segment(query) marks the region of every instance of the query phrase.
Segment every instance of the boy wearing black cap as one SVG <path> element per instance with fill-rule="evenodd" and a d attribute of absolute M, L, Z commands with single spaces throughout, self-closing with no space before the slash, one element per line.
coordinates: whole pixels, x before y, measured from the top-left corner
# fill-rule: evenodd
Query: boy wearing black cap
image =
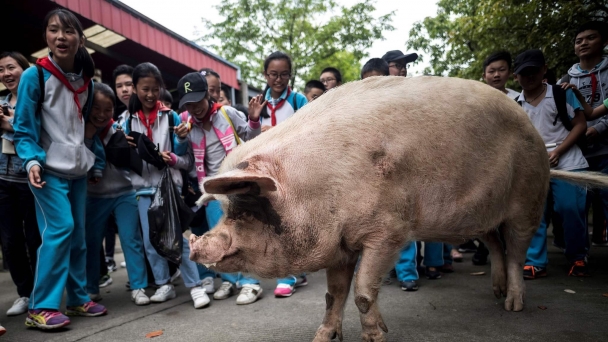
<path fill-rule="evenodd" d="M 259 118 L 262 109 L 266 104 L 261 94 L 250 101 L 249 119 L 248 123 L 233 107 L 225 107 L 218 103 L 210 96 L 206 78 L 200 73 L 194 72 L 186 75 L 178 81 L 178 93 L 180 98 L 179 107 L 185 107 L 187 112 L 180 115 L 181 121 L 186 123 L 188 130 L 183 134 L 178 134 L 178 141 L 183 142 L 190 141 L 194 155 L 197 178 L 200 183 L 207 176 L 213 176 L 218 172 L 221 162 L 237 145 L 244 141 L 252 139 L 261 133 L 261 127 Z M 249 304 L 255 302 L 263 292 L 257 279 L 246 277 L 239 273 L 221 273 L 223 282 L 220 288 L 215 292 L 213 297 L 218 300 L 227 298 L 235 293 L 237 285 L 243 286 L 237 299 L 237 304 Z M 223 214 L 219 201 L 210 201 L 205 208 L 208 226 L 211 230 L 216 226 Z M 203 284 L 209 281 L 213 282 L 212 272 L 205 271 Z"/>
<path fill-rule="evenodd" d="M 393 50 L 386 53 L 382 58 L 389 66 L 389 71 L 390 75 L 395 76 L 407 76 L 407 64 L 415 61 L 418 57 L 417 53 L 412 53 L 405 55 L 399 50 Z"/>
<path fill-rule="evenodd" d="M 523 90 L 516 100 L 522 107 L 542 137 L 547 147 L 549 163 L 553 170 L 583 171 L 589 166 L 576 142 L 585 132 L 586 123 L 581 104 L 570 89 L 564 92 L 560 87 L 543 84 L 543 76 L 547 69 L 543 53 L 539 50 L 528 50 L 516 57 L 514 65 L 514 73 Z M 551 216 L 553 210 L 562 218 L 565 238 L 565 254 L 570 264 L 569 276 L 589 276 L 585 259 L 587 252 L 587 240 L 585 207 L 586 201 L 586 189 L 555 179 L 551 179 L 547 203 L 553 203 L 553 206 L 547 206 L 539 228 L 534 236 L 528 249 L 524 271 L 524 279 L 533 279 L 547 275 L 547 218 Z"/>

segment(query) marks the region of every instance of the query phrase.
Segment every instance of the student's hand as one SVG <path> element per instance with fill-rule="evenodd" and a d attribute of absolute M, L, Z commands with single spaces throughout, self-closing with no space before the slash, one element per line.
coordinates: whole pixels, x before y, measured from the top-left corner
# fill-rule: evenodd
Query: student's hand
<path fill-rule="evenodd" d="M 134 142 L 134 138 L 133 137 L 126 134 L 125 135 L 126 139 L 128 143 L 131 147 L 136 148 L 137 146 L 138 145 Z"/>
<path fill-rule="evenodd" d="M 10 117 L 6 115 L 0 114 L 0 129 L 4 131 L 8 131 L 10 132 L 14 131 L 12 126 L 9 122 L 9 119 Z"/>
<path fill-rule="evenodd" d="M 90 179 L 89 177 L 88 184 L 92 185 L 95 185 L 99 183 L 100 179 L 99 177 L 91 177 Z"/>
<path fill-rule="evenodd" d="M 38 189 L 42 189 L 46 182 L 42 181 L 41 176 L 41 169 L 39 165 L 35 165 L 30 168 L 30 169 L 28 177 L 30 183 L 33 187 Z"/>
<path fill-rule="evenodd" d="M 557 150 L 554 150 L 548 153 L 550 165 L 551 167 L 555 167 L 558 165 L 559 161 L 560 155 Z"/>
<path fill-rule="evenodd" d="M 188 134 L 188 128 L 186 124 L 184 123 L 180 123 L 180 125 L 176 126 L 174 129 L 175 135 L 176 133 L 179 138 L 186 138 Z"/>
<path fill-rule="evenodd" d="M 170 151 L 163 151 L 165 152 L 160 152 L 161 157 L 162 157 L 164 162 L 166 163 L 170 163 L 172 162 L 171 153 Z"/>
<path fill-rule="evenodd" d="M 265 125 L 261 127 L 261 132 L 264 132 L 272 128 L 272 126 Z"/>
<path fill-rule="evenodd" d="M 87 122 L 85 125 L 85 138 L 88 139 L 92 139 L 96 133 L 97 132 L 97 128 L 90 122 Z"/>
<path fill-rule="evenodd" d="M 262 94 L 257 95 L 257 96 L 252 98 L 249 103 L 249 109 L 248 107 L 249 116 L 249 120 L 254 121 L 258 121 L 261 113 L 262 109 L 266 106 L 267 102 Z"/>
<path fill-rule="evenodd" d="M 586 132 L 586 138 L 588 142 L 592 143 L 596 141 L 599 137 L 599 133 L 598 132 L 595 128 L 591 127 L 589 127 Z"/>
<path fill-rule="evenodd" d="M 4 112 L 3 107 L 0 107 L 0 112 L 5 116 L 10 117 L 14 116 L 14 110 L 12 109 L 7 107 L 8 112 L 6 113 Z"/>

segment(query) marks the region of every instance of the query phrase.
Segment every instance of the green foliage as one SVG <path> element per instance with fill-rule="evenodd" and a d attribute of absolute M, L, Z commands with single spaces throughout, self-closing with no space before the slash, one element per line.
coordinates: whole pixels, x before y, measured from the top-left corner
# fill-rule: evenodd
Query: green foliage
<path fill-rule="evenodd" d="M 352 52 L 344 51 L 339 51 L 331 57 L 316 63 L 310 69 L 302 78 L 305 81 L 316 79 L 318 80 L 323 69 L 327 67 L 332 67 L 336 68 L 341 72 L 342 78 L 342 82 L 344 83 L 360 79 L 361 64 Z"/>
<path fill-rule="evenodd" d="M 352 57 L 357 62 L 366 56 L 364 51 L 371 46 L 374 41 L 382 38 L 383 31 L 395 29 L 390 24 L 393 12 L 376 18 L 371 15 L 375 8 L 371 0 L 365 0 L 349 8 L 339 6 L 332 0 L 223 0 L 217 8 L 224 21 L 213 23 L 207 19 L 203 19 L 208 32 L 199 39 L 201 43 L 214 49 L 224 57 L 240 66 L 242 78 L 249 83 L 262 88 L 265 82 L 263 76 L 263 61 L 271 52 L 279 50 L 287 53 L 293 58 L 293 64 L 291 84 L 303 85 L 303 76 L 310 77 L 314 74 L 312 70 L 318 64 L 324 65 L 330 61 L 338 61 L 338 56 Z M 221 42 L 213 45 L 214 40 Z"/>
<path fill-rule="evenodd" d="M 423 59 L 427 59 L 431 66 L 424 73 L 439 74 L 472 79 L 481 79 L 483 60 L 493 52 L 503 50 L 510 51 L 513 57 L 525 50 L 536 48 L 541 49 L 545 55 L 549 68 L 555 72 L 558 78 L 565 73 L 569 67 L 578 60 L 574 53 L 573 35 L 578 26 L 590 20 L 608 21 L 608 3 L 604 0 L 559 0 L 555 1 L 539 0 L 440 0 L 436 17 L 428 17 L 414 25 L 410 32 L 410 37 L 406 44 L 409 49 L 420 51 Z"/>

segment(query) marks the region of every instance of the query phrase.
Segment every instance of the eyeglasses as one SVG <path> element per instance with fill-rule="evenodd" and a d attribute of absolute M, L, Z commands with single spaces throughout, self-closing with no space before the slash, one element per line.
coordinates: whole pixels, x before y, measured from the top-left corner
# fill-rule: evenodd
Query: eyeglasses
<path fill-rule="evenodd" d="M 396 64 L 397 63 L 393 64 L 389 64 L 389 68 L 396 68 L 397 70 L 401 70 L 406 69 L 406 65 L 400 64 Z"/>
<path fill-rule="evenodd" d="M 279 78 L 279 77 L 284 80 L 290 79 L 291 75 L 290 73 L 281 73 L 280 75 L 276 73 L 267 73 L 266 76 L 271 79 L 275 80 Z"/>
<path fill-rule="evenodd" d="M 325 84 L 336 81 L 336 79 L 334 78 L 328 78 L 324 79 L 320 79 L 320 82 L 324 84 Z"/>

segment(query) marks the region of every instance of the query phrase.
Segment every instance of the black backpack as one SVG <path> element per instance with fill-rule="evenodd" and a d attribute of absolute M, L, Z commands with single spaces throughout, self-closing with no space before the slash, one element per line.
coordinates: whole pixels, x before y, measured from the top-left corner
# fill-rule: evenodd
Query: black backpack
<path fill-rule="evenodd" d="M 558 118 L 562 122 L 563 126 L 570 132 L 573 128 L 572 121 L 568 114 L 567 108 L 566 91 L 561 86 L 557 85 L 551 85 L 553 92 L 554 101 L 556 105 L 557 111 L 557 115 L 552 125 L 556 126 Z M 582 135 L 577 141 L 576 143 L 583 152 L 586 150 L 587 144 L 585 135 Z M 522 105 L 519 101 L 519 95 L 514 99 L 520 106 Z"/>
<path fill-rule="evenodd" d="M 39 87 L 40 85 L 41 95 L 38 100 L 37 105 L 37 113 L 41 113 L 42 106 L 44 101 L 45 87 L 44 77 L 42 67 L 36 63 L 35 67 L 36 66 L 38 73 Z M 88 87 L 88 92 L 87 101 L 82 110 L 83 117 L 86 119 L 89 113 L 89 108 L 92 103 L 93 97 L 94 82 L 91 80 Z"/>

